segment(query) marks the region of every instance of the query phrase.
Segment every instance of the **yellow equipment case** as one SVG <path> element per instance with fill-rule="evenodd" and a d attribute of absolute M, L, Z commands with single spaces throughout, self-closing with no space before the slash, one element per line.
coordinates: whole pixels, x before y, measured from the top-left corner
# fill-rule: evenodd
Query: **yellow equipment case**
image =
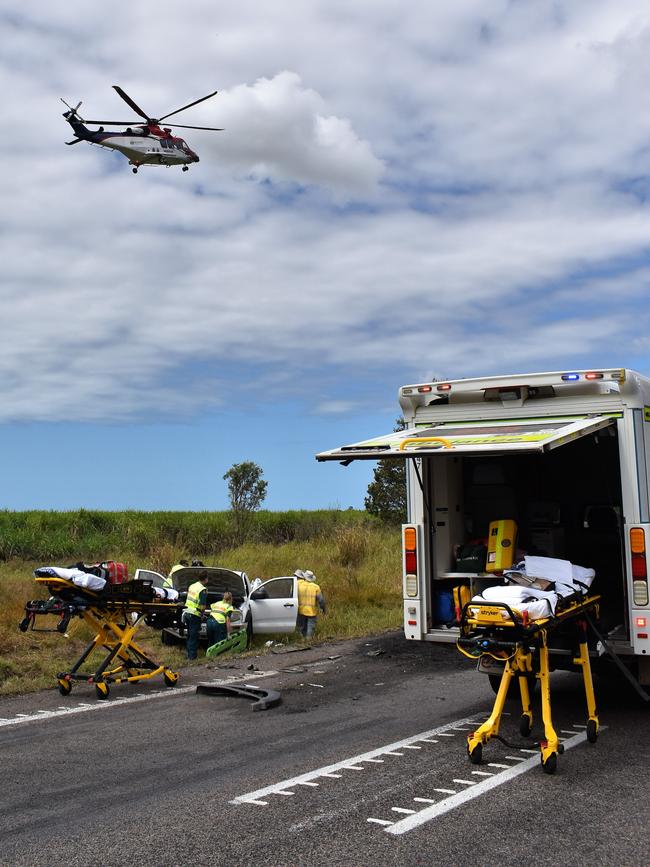
<path fill-rule="evenodd" d="M 517 533 L 517 525 L 515 521 L 510 519 L 502 519 L 490 523 L 489 527 L 486 572 L 499 572 L 512 566 L 514 562 Z"/>

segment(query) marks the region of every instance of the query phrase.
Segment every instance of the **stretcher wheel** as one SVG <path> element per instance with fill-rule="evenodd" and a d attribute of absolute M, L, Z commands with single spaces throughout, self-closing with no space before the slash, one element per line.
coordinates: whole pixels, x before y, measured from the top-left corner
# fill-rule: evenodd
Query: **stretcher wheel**
<path fill-rule="evenodd" d="M 172 672 L 163 672 L 164 682 L 167 687 L 172 687 L 176 685 L 179 677 L 178 673 Z"/>
<path fill-rule="evenodd" d="M 554 752 L 549 755 L 545 762 L 542 758 L 542 765 L 544 772 L 550 775 L 555 773 L 557 768 L 557 753 Z"/>
<path fill-rule="evenodd" d="M 468 755 L 471 763 L 477 765 L 481 763 L 482 759 L 482 744 L 478 743 L 471 751 L 468 746 Z"/>
<path fill-rule="evenodd" d="M 103 682 L 95 683 L 96 696 L 98 699 L 103 700 L 107 699 L 109 696 L 109 685 Z"/>
<path fill-rule="evenodd" d="M 519 725 L 519 730 L 522 737 L 529 737 L 531 733 L 532 729 L 532 722 L 530 718 L 527 714 L 522 714 L 520 718 Z"/>
<path fill-rule="evenodd" d="M 590 719 L 587 724 L 586 734 L 588 742 L 593 744 L 597 741 L 598 735 L 598 724 L 596 720 Z"/>
<path fill-rule="evenodd" d="M 66 696 L 70 694 L 72 687 L 71 683 L 64 679 L 58 679 L 58 690 L 62 696 Z"/>

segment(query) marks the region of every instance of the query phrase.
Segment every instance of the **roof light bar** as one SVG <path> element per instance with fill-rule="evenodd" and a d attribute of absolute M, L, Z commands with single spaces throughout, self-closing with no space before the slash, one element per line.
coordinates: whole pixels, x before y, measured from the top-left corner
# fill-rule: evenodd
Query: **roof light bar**
<path fill-rule="evenodd" d="M 580 376 L 578 373 L 566 373 L 561 376 L 562 381 L 574 381 L 579 380 Z"/>
<path fill-rule="evenodd" d="M 437 391 L 447 391 L 451 390 L 451 384 L 447 383 L 443 384 L 441 384 L 437 386 Z"/>
<path fill-rule="evenodd" d="M 602 372 L 589 372 L 585 374 L 585 379 L 588 380 L 594 380 L 603 379 L 604 375 Z"/>
<path fill-rule="evenodd" d="M 432 391 L 432 386 L 430 385 L 423 385 L 418 387 L 418 392 L 421 393 L 428 393 Z"/>

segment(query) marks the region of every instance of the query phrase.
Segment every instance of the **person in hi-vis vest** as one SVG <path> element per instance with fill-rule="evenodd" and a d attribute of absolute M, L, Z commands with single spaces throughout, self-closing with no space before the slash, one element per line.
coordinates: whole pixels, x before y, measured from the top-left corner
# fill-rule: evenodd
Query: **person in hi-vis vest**
<path fill-rule="evenodd" d="M 223 599 L 210 605 L 210 611 L 207 622 L 208 645 L 211 646 L 227 638 L 231 633 L 231 617 L 234 610 L 233 604 L 233 597 L 231 592 L 227 591 L 223 593 Z"/>
<path fill-rule="evenodd" d="M 313 636 L 316 626 L 319 608 L 326 615 L 326 601 L 320 587 L 316 582 L 316 577 L 311 570 L 296 570 L 295 574 L 298 579 L 298 611 L 296 627 L 305 638 L 309 638 Z"/>
<path fill-rule="evenodd" d="M 188 587 L 186 605 L 183 614 L 183 620 L 187 627 L 187 639 L 186 646 L 188 659 L 197 659 L 200 628 L 203 615 L 207 606 L 208 571 L 202 570 L 198 576 L 198 580 Z"/>

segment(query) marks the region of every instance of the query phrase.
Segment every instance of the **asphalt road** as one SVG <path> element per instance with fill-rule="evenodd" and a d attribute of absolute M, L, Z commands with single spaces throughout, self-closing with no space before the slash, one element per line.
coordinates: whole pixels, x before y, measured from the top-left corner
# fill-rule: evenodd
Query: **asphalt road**
<path fill-rule="evenodd" d="M 622 691 L 602 685 L 597 689 L 602 730 L 596 746 L 584 742 L 585 710 L 579 677 L 559 673 L 553 676 L 555 726 L 568 745 L 554 777 L 542 773 L 537 754 L 523 752 L 515 704 L 501 731 L 514 747 L 491 741 L 478 768 L 466 761 L 464 732 L 488 715 L 493 698 L 488 682 L 452 648 L 408 643 L 398 634 L 380 638 L 325 644 L 305 650 L 188 669 L 176 689 L 164 690 L 159 683 L 114 686 L 108 702 L 97 702 L 91 687 L 79 686 L 65 699 L 56 690 L 0 701 L 0 863 L 4 865 L 269 865 L 521 865 L 644 865 L 650 862 L 648 772 L 650 764 L 650 713 Z M 248 699 L 196 695 L 196 681 L 226 679 L 280 689 L 283 704 L 267 711 L 252 713 Z"/>

